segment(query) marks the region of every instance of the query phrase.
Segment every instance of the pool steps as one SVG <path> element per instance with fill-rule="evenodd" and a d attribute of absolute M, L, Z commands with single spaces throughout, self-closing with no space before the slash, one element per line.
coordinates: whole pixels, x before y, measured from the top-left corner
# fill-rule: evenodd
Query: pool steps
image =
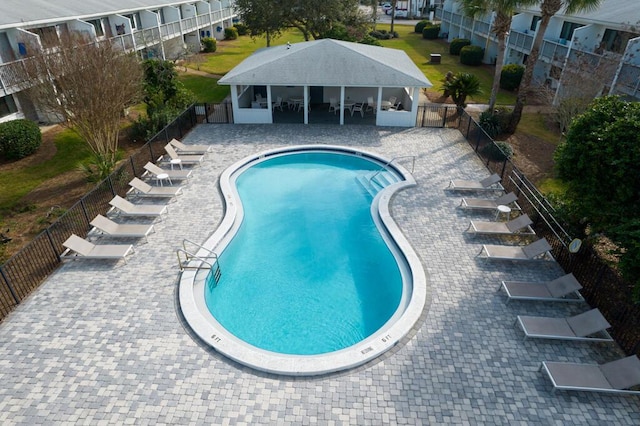
<path fill-rule="evenodd" d="M 373 197 L 384 188 L 390 185 L 399 181 L 399 178 L 393 173 L 386 171 L 376 172 L 375 174 L 363 175 L 356 177 L 357 180 L 364 189 Z"/>

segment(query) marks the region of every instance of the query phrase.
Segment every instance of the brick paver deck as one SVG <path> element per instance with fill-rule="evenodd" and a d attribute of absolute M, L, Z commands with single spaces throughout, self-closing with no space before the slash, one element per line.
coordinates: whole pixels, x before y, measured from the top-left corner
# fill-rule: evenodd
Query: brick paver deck
<path fill-rule="evenodd" d="M 489 263 L 475 259 L 481 243 L 496 241 L 463 234 L 470 218 L 490 218 L 457 211 L 460 196 L 443 191 L 450 178 L 478 178 L 488 173 L 456 130 L 286 125 L 201 125 L 185 139 L 190 143 L 211 143 L 216 147 L 179 196 L 146 244 L 139 243 L 128 264 L 91 261 L 67 263 L 0 325 L 0 424 L 78 423 L 91 424 L 447 424 L 640 424 L 640 398 L 583 393 L 552 393 L 549 381 L 537 370 L 541 360 L 603 363 L 623 356 L 617 349 L 601 345 L 552 341 L 522 340 L 522 333 L 513 326 L 517 314 L 569 315 L 587 310 L 587 306 L 557 306 L 550 304 L 515 302 L 507 304 L 496 290 L 501 279 L 549 279 L 563 273 L 556 265 Z M 216 179 L 225 167 L 248 154 L 288 144 L 342 144 L 360 147 L 389 157 L 416 154 L 415 176 L 419 186 L 399 193 L 393 201 L 392 213 L 423 261 L 430 285 L 429 303 L 415 333 L 379 359 L 355 370 L 314 378 L 279 377 L 253 371 L 227 359 L 200 344 L 182 321 L 177 306 L 177 264 L 175 252 L 184 237 L 200 243 L 213 231 L 223 214 Z"/>

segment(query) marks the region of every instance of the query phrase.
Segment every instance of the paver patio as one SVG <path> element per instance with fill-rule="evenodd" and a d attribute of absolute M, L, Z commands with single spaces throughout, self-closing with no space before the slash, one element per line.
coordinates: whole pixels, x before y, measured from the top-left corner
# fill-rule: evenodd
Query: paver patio
<path fill-rule="evenodd" d="M 287 125 L 199 125 L 184 141 L 191 143 L 212 143 L 215 151 L 194 171 L 194 175 L 146 244 L 139 244 L 127 264 L 96 261 L 66 263 L 0 325 L 0 423 L 5 424 L 78 423 L 91 424 L 448 424 L 640 424 L 640 398 L 582 393 L 551 393 L 551 383 L 537 371 L 542 360 L 602 363 L 624 355 L 613 346 L 553 341 L 524 341 L 514 324 L 516 315 L 568 316 L 585 311 L 588 307 L 505 301 L 496 290 L 501 279 L 540 280 L 555 278 L 563 272 L 555 265 L 484 262 L 474 259 L 482 244 L 496 239 L 465 236 L 470 218 L 490 220 L 491 216 L 456 210 L 461 196 L 444 191 L 450 178 L 481 178 L 488 173 L 457 130 Z M 200 344 L 181 319 L 177 303 L 177 262 L 175 250 L 184 238 L 201 243 L 221 221 L 223 205 L 217 186 L 218 175 L 229 165 L 251 153 L 299 142 L 356 146 L 389 157 L 417 155 L 414 175 L 419 185 L 397 194 L 392 203 L 392 214 L 423 261 L 430 287 L 427 307 L 414 332 L 382 357 L 354 370 L 313 378 L 282 377 L 256 372 L 231 361 Z M 410 160 L 400 162 L 410 169 Z"/>

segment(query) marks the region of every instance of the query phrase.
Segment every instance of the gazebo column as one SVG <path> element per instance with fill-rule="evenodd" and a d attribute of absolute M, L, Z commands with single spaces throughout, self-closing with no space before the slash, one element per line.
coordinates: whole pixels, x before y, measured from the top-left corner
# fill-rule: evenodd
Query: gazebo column
<path fill-rule="evenodd" d="M 309 113 L 308 109 L 309 101 L 309 95 L 308 90 L 309 92 L 309 87 L 307 86 L 303 86 L 303 104 L 304 110 L 303 108 L 304 114 L 304 124 L 309 124 Z"/>
<path fill-rule="evenodd" d="M 378 91 L 376 105 L 376 115 L 381 111 L 382 93 L 382 87 L 378 87 Z"/>
<path fill-rule="evenodd" d="M 341 86 L 340 91 L 340 104 L 339 102 L 340 125 L 344 125 L 344 110 L 343 106 L 345 101 L 345 86 Z"/>
<path fill-rule="evenodd" d="M 267 97 L 267 107 L 270 111 L 271 123 L 275 123 L 274 122 L 273 116 L 274 112 L 272 105 L 272 93 L 271 89 L 272 89 L 271 85 L 267 85 L 266 87 Z"/>
<path fill-rule="evenodd" d="M 412 107 L 411 112 L 412 116 L 417 118 L 417 114 L 418 106 L 420 98 L 420 88 L 418 87 L 413 87 L 412 102 Z"/>

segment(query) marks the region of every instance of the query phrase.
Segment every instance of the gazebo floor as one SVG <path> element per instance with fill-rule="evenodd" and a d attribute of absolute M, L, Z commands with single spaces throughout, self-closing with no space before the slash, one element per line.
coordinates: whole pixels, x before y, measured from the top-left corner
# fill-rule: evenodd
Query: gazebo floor
<path fill-rule="evenodd" d="M 340 118 L 339 113 L 329 112 L 329 104 L 312 104 L 309 113 L 309 124 L 340 124 Z M 273 123 L 304 123 L 304 112 L 293 110 L 283 107 L 283 111 L 275 109 L 273 113 Z M 370 111 L 365 113 L 363 118 L 357 111 L 353 116 L 347 110 L 344 117 L 344 125 L 376 125 L 376 116 Z"/>

